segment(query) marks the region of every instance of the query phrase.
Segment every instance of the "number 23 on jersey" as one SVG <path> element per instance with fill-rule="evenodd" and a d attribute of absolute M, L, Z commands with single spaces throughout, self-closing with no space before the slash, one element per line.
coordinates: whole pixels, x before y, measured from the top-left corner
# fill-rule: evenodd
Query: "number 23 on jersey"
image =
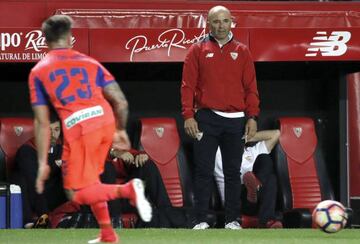
<path fill-rule="evenodd" d="M 69 70 L 63 69 L 57 69 L 49 74 L 49 78 L 52 83 L 54 82 L 57 84 L 57 88 L 55 90 L 55 94 L 57 98 L 64 106 L 78 99 L 88 99 L 92 97 L 91 87 L 88 78 L 88 74 L 85 68 L 75 67 Z"/>

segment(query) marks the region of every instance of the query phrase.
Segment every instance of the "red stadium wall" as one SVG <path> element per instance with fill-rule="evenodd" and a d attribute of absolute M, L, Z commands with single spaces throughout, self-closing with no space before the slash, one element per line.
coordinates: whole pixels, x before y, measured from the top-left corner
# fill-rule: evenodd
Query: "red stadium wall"
<path fill-rule="evenodd" d="M 226 6 L 233 10 L 239 10 L 244 11 L 253 10 L 266 11 L 270 10 L 275 11 L 315 11 L 333 11 L 337 12 L 346 11 L 359 11 L 360 7 L 358 3 L 354 2 L 305 2 L 272 2 L 268 1 L 260 2 L 215 1 L 179 1 L 175 0 L 159 1 L 144 1 L 134 0 L 130 1 L 122 0 L 106 0 L 102 1 L 98 0 L 77 0 L 73 1 L 69 0 L 19 0 L 4 0 L 0 2 L 0 27 L 38 27 L 45 18 L 53 14 L 58 9 L 147 9 L 154 9 L 154 3 L 157 10 L 165 9 L 172 10 L 180 9 L 207 10 L 212 6 L 217 4 L 221 4 Z"/>
<path fill-rule="evenodd" d="M 52 1 L 0 1 L 0 62 L 33 62 L 38 60 L 46 54 L 47 49 L 39 28 L 43 20 L 52 14 L 60 13 L 72 16 L 75 22 L 75 48 L 92 56 L 103 62 L 182 62 L 189 46 L 203 37 L 206 32 L 206 13 L 211 6 L 218 4 L 226 5 L 231 9 L 234 20 L 234 33 L 245 43 L 249 46 L 255 61 L 317 61 L 360 60 L 360 54 L 360 4 L 349 2 L 329 2 L 325 3 L 311 2 L 236 2 L 210 1 L 206 2 L 188 1 Z M 27 9 L 27 11 L 17 11 L 20 9 Z"/>

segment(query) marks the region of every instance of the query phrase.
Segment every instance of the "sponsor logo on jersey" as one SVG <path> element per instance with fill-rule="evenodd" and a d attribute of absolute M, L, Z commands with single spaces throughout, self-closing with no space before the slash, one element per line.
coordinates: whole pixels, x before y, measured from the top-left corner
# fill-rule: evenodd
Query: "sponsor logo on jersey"
<path fill-rule="evenodd" d="M 90 119 L 104 115 L 104 111 L 102 107 L 100 106 L 95 106 L 93 107 L 92 107 L 80 110 L 74 113 L 64 120 L 66 128 L 69 129 L 76 125 L 77 124 L 89 119 Z"/>

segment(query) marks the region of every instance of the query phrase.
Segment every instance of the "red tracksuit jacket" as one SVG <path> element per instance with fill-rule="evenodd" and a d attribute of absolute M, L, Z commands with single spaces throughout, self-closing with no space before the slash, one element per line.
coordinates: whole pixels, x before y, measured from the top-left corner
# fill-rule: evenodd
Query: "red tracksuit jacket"
<path fill-rule="evenodd" d="M 248 116 L 258 116 L 259 110 L 259 99 L 254 65 L 248 48 L 243 44 L 236 40 L 232 39 L 221 48 L 213 37 L 209 36 L 202 41 L 191 46 L 184 63 L 181 89 L 182 109 L 182 116 L 186 119 L 193 117 L 195 109 L 204 108 L 214 109 L 225 112 L 238 112 L 243 111 Z"/>

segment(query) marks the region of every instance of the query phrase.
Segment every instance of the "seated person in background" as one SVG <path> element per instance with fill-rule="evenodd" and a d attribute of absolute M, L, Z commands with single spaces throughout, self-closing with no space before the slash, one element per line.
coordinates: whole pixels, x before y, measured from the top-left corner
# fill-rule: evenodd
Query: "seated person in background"
<path fill-rule="evenodd" d="M 242 182 L 245 186 L 247 195 L 243 204 L 244 208 L 245 208 L 258 203 L 258 211 L 259 227 L 266 228 L 282 228 L 281 222 L 275 219 L 275 210 L 277 190 L 277 182 L 273 162 L 269 154 L 279 140 L 280 132 L 279 130 L 265 130 L 263 131 L 259 131 L 248 142 L 245 137 L 245 145 L 240 172 Z M 222 162 L 220 149 L 219 148 L 216 155 L 214 175 L 219 189 L 222 202 L 224 205 L 224 177 L 222 169 Z"/>
<path fill-rule="evenodd" d="M 112 160 L 112 164 L 116 173 L 114 180 L 121 181 L 117 183 L 123 183 L 135 178 L 139 178 L 143 180 L 146 186 L 145 191 L 146 196 L 153 208 L 153 219 L 148 223 L 141 221 L 136 224 L 137 227 L 158 227 L 162 228 L 177 227 L 187 227 L 187 220 L 183 211 L 180 209 L 173 208 L 168 195 L 160 173 L 156 165 L 145 152 L 138 151 L 134 149 L 127 151 L 121 151 L 112 149 L 110 152 L 110 157 Z M 134 212 L 132 207 L 127 200 L 121 200 L 121 212 Z M 109 205 L 110 211 L 115 208 L 110 203 Z M 105 182 L 109 184 L 113 182 Z"/>
<path fill-rule="evenodd" d="M 130 219 L 130 223 L 122 223 L 118 220 L 122 213 L 137 213 L 136 209 L 130 203 L 127 199 L 119 199 L 108 201 L 109 212 L 111 217 L 112 224 L 114 228 L 118 228 L 122 224 L 131 227 L 171 228 L 169 227 L 182 228 L 188 227 L 190 219 L 186 217 L 184 210 L 172 207 L 170 200 L 158 169 L 155 163 L 151 161 L 146 153 L 132 149 L 128 151 L 123 151 L 111 149 L 107 160 L 105 164 L 104 171 L 100 176 L 101 182 L 107 184 L 123 184 L 135 178 L 141 178 L 146 185 L 145 194 L 153 209 L 153 215 L 152 220 L 148 223 L 138 219 L 138 223 L 132 222 L 136 219 Z M 97 228 L 97 224 L 88 206 L 81 206 L 81 209 L 73 213 L 67 213 L 71 218 L 64 218 L 64 221 L 58 225 L 63 228 Z"/>
<path fill-rule="evenodd" d="M 15 162 L 15 173 L 13 177 L 14 183 L 19 184 L 22 190 L 23 210 L 23 222 L 25 228 L 39 228 L 41 227 L 46 228 L 48 224 L 48 213 L 63 203 L 67 201 L 63 188 L 61 168 L 62 163 L 61 158 L 62 151 L 61 138 L 61 129 L 60 122 L 57 117 L 52 117 L 50 123 L 50 149 L 48 153 L 48 163 L 51 169 L 51 174 L 45 185 L 45 190 L 43 194 L 38 194 L 35 189 L 35 184 L 38 168 L 37 151 L 34 137 L 20 147 L 16 153 Z"/>
<path fill-rule="evenodd" d="M 146 197 L 153 207 L 153 217 L 151 222 L 147 223 L 139 219 L 137 223 L 133 222 L 136 219 L 130 219 L 131 223 L 125 224 L 131 227 L 172 227 L 167 217 L 160 219 L 157 217 L 161 214 L 162 215 L 170 209 L 171 209 L 171 204 L 161 177 L 156 165 L 151 161 L 146 153 L 137 151 L 133 149 L 126 151 L 122 151 L 111 149 L 109 153 L 109 156 L 105 164 L 103 173 L 100 176 L 101 182 L 107 184 L 123 184 L 135 178 L 139 178 L 143 180 L 144 184 L 146 185 L 145 192 Z M 72 217 L 60 223 L 60 227 L 65 228 L 96 228 L 98 227 L 97 223 L 92 214 L 89 206 L 83 205 L 80 210 L 70 214 Z M 114 228 L 121 227 L 120 217 L 122 213 L 137 213 L 136 208 L 126 199 L 116 199 L 114 200 L 108 201 L 108 206 L 112 224 Z"/>

